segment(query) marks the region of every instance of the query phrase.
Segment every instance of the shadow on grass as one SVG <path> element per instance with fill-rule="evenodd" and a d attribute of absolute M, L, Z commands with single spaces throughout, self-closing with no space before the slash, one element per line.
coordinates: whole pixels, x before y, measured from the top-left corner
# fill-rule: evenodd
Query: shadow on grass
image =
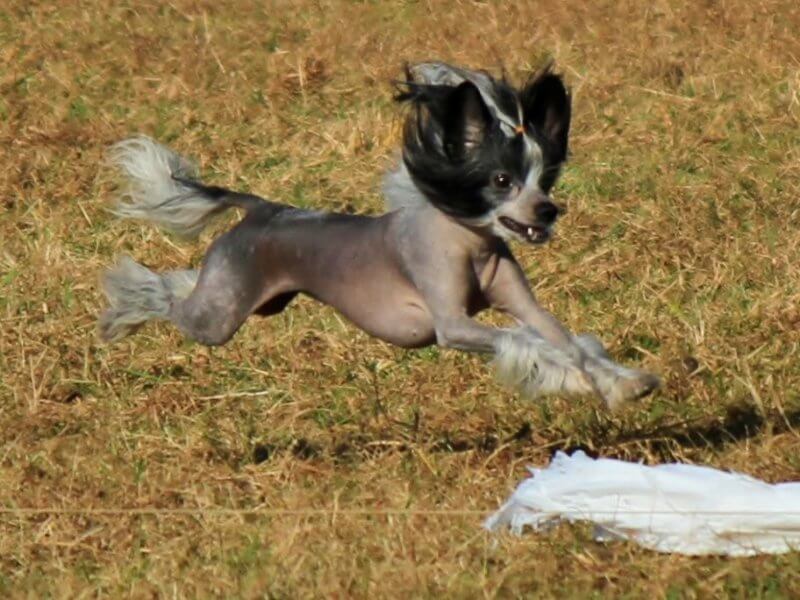
<path fill-rule="evenodd" d="M 687 452 L 717 450 L 758 436 L 766 432 L 783 433 L 800 426 L 800 409 L 785 412 L 771 411 L 764 414 L 752 405 L 735 405 L 727 408 L 724 414 L 707 416 L 692 420 L 632 430 L 621 430 L 619 425 L 607 420 L 600 420 L 588 429 L 567 432 L 552 429 L 535 433 L 530 423 L 523 423 L 514 433 L 487 431 L 471 436 L 458 435 L 453 432 L 432 432 L 411 438 L 377 439 L 361 434 L 339 440 L 328 448 L 323 445 L 313 445 L 301 438 L 290 442 L 281 447 L 269 446 L 258 446 L 254 449 L 252 462 L 263 462 L 282 452 L 290 452 L 297 460 L 310 460 L 327 455 L 338 461 L 351 462 L 367 457 L 422 448 L 431 453 L 450 453 L 473 452 L 477 454 L 490 454 L 496 451 L 503 451 L 517 457 L 531 456 L 535 452 L 547 452 L 584 450 L 588 455 L 631 460 L 647 459 L 666 462 L 685 459 Z M 543 436 L 554 441 L 543 442 Z"/>
<path fill-rule="evenodd" d="M 728 445 L 751 439 L 769 431 L 774 434 L 783 433 L 800 426 L 800 409 L 787 412 L 771 411 L 764 413 L 751 405 L 734 405 L 728 407 L 724 415 L 714 415 L 692 420 L 627 431 L 612 430 L 608 425 L 600 424 L 577 444 L 560 446 L 554 444 L 552 449 L 570 452 L 580 449 L 590 455 L 630 459 L 634 456 L 654 456 L 661 460 L 674 460 L 686 450 L 718 450 Z"/>
<path fill-rule="evenodd" d="M 800 409 L 782 414 L 775 411 L 764 415 L 753 405 L 735 405 L 728 408 L 723 418 L 715 418 L 716 422 L 701 422 L 679 427 L 659 427 L 649 431 L 635 432 L 628 436 L 629 439 L 641 439 L 664 438 L 685 447 L 719 448 L 730 443 L 734 443 L 754 437 L 767 428 L 776 433 L 782 433 L 800 424 Z"/>

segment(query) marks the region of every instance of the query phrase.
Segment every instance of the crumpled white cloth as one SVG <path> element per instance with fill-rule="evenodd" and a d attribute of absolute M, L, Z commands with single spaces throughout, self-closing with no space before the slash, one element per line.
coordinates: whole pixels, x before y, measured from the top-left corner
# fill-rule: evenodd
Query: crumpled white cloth
<path fill-rule="evenodd" d="M 518 534 L 526 524 L 540 530 L 561 520 L 595 522 L 595 539 L 630 539 L 649 549 L 691 555 L 719 554 L 733 556 L 747 556 L 763 553 L 781 553 L 800 549 L 800 483 L 769 484 L 746 475 L 686 464 L 668 464 L 652 466 L 612 459 L 592 459 L 580 450 L 570 456 L 559 451 L 546 469 L 530 469 L 532 476 L 521 483 L 506 503 L 483 524 L 492 531 L 508 526 Z"/>

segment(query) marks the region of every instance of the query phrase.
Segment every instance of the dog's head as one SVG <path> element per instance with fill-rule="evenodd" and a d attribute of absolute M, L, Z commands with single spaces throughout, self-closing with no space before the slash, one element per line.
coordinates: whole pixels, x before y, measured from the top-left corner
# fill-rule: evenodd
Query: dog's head
<path fill-rule="evenodd" d="M 571 109 L 570 97 L 560 77 L 547 69 L 536 74 L 519 90 L 502 80 L 497 80 L 483 72 L 470 71 L 438 63 L 428 63 L 410 68 L 397 100 L 412 102 L 413 108 L 404 130 L 403 161 L 414 184 L 430 203 L 459 221 L 506 240 L 515 239 L 532 243 L 544 243 L 550 236 L 552 227 L 561 211 L 549 198 L 549 193 L 556 181 L 566 158 Z"/>

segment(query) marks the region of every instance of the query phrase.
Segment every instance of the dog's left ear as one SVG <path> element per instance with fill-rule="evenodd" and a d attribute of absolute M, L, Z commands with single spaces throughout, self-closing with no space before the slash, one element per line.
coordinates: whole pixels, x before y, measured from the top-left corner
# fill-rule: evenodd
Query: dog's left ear
<path fill-rule="evenodd" d="M 492 121 L 492 117 L 485 104 L 477 87 L 470 81 L 466 81 L 452 89 L 448 97 L 443 117 L 444 143 L 445 150 L 450 157 L 459 160 L 463 160 L 468 156 L 483 142 Z"/>
<path fill-rule="evenodd" d="M 567 156 L 568 142 L 568 137 L 571 115 L 571 99 L 560 76 L 552 72 L 548 68 L 533 77 L 522 90 L 521 97 L 524 119 L 533 129 L 538 137 L 543 138 L 547 144 L 545 150 L 549 155 L 550 162 L 557 164 L 564 162 Z"/>

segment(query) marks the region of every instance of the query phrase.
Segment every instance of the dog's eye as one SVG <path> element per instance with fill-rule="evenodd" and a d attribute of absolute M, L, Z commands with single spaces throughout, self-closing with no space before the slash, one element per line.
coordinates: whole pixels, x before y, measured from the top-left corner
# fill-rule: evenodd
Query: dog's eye
<path fill-rule="evenodd" d="M 508 174 L 504 173 L 497 173 L 493 179 L 493 183 L 495 187 L 502 189 L 506 189 L 510 187 L 512 182 L 511 178 Z"/>

